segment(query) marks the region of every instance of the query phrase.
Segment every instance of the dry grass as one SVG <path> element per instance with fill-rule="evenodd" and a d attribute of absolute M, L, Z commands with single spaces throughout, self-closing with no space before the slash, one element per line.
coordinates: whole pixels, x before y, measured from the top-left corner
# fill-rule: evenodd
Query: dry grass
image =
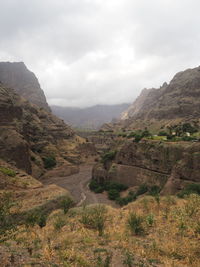
<path fill-rule="evenodd" d="M 192 194 L 187 200 L 179 199 L 175 197 L 162 197 L 159 204 L 155 201 L 153 197 L 145 197 L 138 200 L 121 209 L 115 209 L 108 206 L 103 236 L 99 236 L 97 230 L 85 226 L 81 221 L 84 208 L 73 208 L 66 215 L 60 210 L 54 211 L 49 217 L 46 226 L 41 229 L 37 226 L 30 228 L 23 226 L 19 227 L 14 241 L 6 241 L 12 245 L 7 245 L 8 255 L 14 250 L 23 255 L 25 262 L 39 263 L 43 262 L 45 266 L 83 266 L 87 267 L 104 266 L 132 266 L 126 264 L 128 257 L 133 266 L 177 266 L 198 267 L 200 260 L 200 229 L 197 227 L 200 219 L 200 197 Z M 132 234 L 127 226 L 127 219 L 131 211 L 143 217 L 144 234 L 136 236 Z M 147 219 L 150 214 L 153 215 L 153 223 L 149 224 Z M 111 265 L 107 265 L 112 258 Z"/>

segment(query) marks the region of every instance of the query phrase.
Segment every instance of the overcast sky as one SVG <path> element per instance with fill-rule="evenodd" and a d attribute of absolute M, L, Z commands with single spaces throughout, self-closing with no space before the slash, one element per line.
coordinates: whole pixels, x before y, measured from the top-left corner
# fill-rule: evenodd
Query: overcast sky
<path fill-rule="evenodd" d="M 159 87 L 165 81 L 169 82 L 176 72 L 200 65 L 200 0 L 195 0 L 0 0 L 0 61 L 23 61 L 29 69 L 36 74 L 45 93 L 49 104 L 56 104 L 64 106 L 90 106 L 94 104 L 113 104 L 133 101 L 143 88 Z"/>

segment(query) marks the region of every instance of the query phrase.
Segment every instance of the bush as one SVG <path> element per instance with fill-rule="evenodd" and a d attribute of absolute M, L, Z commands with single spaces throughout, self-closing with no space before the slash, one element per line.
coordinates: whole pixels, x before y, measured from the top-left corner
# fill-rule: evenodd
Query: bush
<path fill-rule="evenodd" d="M 195 140 L 195 138 L 190 136 L 183 136 L 182 139 L 184 141 L 191 141 Z"/>
<path fill-rule="evenodd" d="M 142 224 L 144 220 L 142 216 L 136 214 L 136 213 L 133 212 L 129 214 L 127 222 L 128 228 L 130 229 L 131 233 L 136 235 L 140 235 L 144 233 L 144 229 Z"/>
<path fill-rule="evenodd" d="M 30 226 L 32 227 L 36 225 L 36 224 L 40 226 L 42 229 L 45 225 L 46 227 L 46 223 L 48 216 L 48 215 L 43 212 L 39 210 L 34 210 L 36 211 L 29 212 L 26 216 L 25 220 L 25 224 L 26 226 Z"/>
<path fill-rule="evenodd" d="M 158 136 L 167 136 L 168 134 L 168 133 L 164 131 L 160 131 L 158 134 Z"/>
<path fill-rule="evenodd" d="M 134 141 L 138 143 L 143 137 L 142 135 L 136 134 L 135 137 Z"/>
<path fill-rule="evenodd" d="M 149 193 L 150 195 L 155 196 L 159 194 L 161 190 L 161 188 L 159 186 L 155 185 L 151 187 L 150 186 Z"/>
<path fill-rule="evenodd" d="M 99 186 L 93 191 L 96 193 L 103 193 L 104 191 L 104 187 L 103 186 Z"/>
<path fill-rule="evenodd" d="M 83 209 L 81 221 L 86 227 L 97 230 L 99 234 L 99 236 L 102 236 L 105 228 L 105 224 L 107 220 L 107 210 L 105 206 L 103 205 L 96 205 L 98 206 L 91 207 L 87 207 Z"/>
<path fill-rule="evenodd" d="M 96 180 L 92 179 L 89 185 L 90 190 L 95 192 L 96 193 L 101 193 L 105 190 L 106 191 L 114 190 L 113 189 L 118 191 L 119 192 L 126 190 L 129 187 L 125 185 L 117 182 L 109 182 L 111 181 L 106 182 L 102 182 L 100 183 Z"/>
<path fill-rule="evenodd" d="M 106 182 L 105 184 L 104 182 L 104 187 L 105 191 L 108 191 L 114 189 L 118 191 L 119 192 L 123 191 L 128 189 L 128 186 L 125 185 L 117 182 Z"/>
<path fill-rule="evenodd" d="M 185 196 L 192 194 L 196 194 L 200 195 L 200 184 L 196 184 L 190 183 L 192 184 L 189 184 L 181 191 L 177 194 L 177 196 L 183 198 Z"/>
<path fill-rule="evenodd" d="M 46 222 L 48 217 L 47 214 L 43 213 L 39 215 L 41 216 L 38 217 L 37 223 L 40 227 L 41 228 L 45 227 L 46 226 Z"/>
<path fill-rule="evenodd" d="M 154 218 L 154 214 L 149 214 L 148 216 L 147 214 L 146 221 L 147 225 L 151 227 L 153 226 L 155 219 Z"/>
<path fill-rule="evenodd" d="M 11 209 L 14 205 L 14 203 L 12 197 L 10 193 L 4 193 L 0 195 L 0 235 L 5 233 L 8 230 L 14 229 L 14 224 L 11 217 Z"/>
<path fill-rule="evenodd" d="M 141 184 L 138 189 L 136 193 L 137 196 L 141 195 L 147 192 L 148 190 L 148 186 L 145 184 Z"/>
<path fill-rule="evenodd" d="M 44 166 L 47 170 L 48 169 L 52 168 L 56 166 L 56 160 L 54 156 L 49 156 L 44 158 L 43 157 Z"/>
<path fill-rule="evenodd" d="M 130 191 L 128 195 L 129 196 L 127 196 L 123 198 L 120 197 L 116 199 L 116 203 L 120 205 L 120 206 L 124 206 L 131 202 L 135 201 L 136 199 L 136 194 L 134 192 Z"/>
<path fill-rule="evenodd" d="M 54 223 L 54 229 L 57 231 L 61 230 L 62 227 L 66 225 L 66 223 L 64 219 L 63 220 L 60 216 L 58 217 L 57 217 Z"/>
<path fill-rule="evenodd" d="M 71 198 L 67 197 L 65 197 L 65 198 L 61 200 L 61 208 L 63 209 L 64 213 L 65 215 L 73 205 L 73 202 Z"/>
<path fill-rule="evenodd" d="M 15 177 L 16 176 L 16 172 L 11 169 L 3 167 L 0 167 L 0 170 L 2 173 L 11 177 Z"/>
<path fill-rule="evenodd" d="M 110 200 L 115 200 L 120 197 L 119 191 L 115 189 L 110 189 L 108 192 L 108 196 Z"/>
<path fill-rule="evenodd" d="M 107 161 L 110 161 L 114 159 L 116 155 L 117 151 L 110 151 L 106 153 L 102 156 L 102 160 L 101 160 L 104 165 Z"/>

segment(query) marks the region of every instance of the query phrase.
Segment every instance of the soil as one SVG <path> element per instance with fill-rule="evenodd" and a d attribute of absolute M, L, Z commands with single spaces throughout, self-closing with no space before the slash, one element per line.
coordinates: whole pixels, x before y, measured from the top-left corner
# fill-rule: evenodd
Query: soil
<path fill-rule="evenodd" d="M 64 177 L 50 177 L 41 182 L 46 185 L 53 184 L 55 184 L 69 191 L 77 204 L 77 206 L 87 205 L 91 204 L 100 203 L 108 205 L 115 207 L 119 207 L 118 206 L 115 202 L 108 199 L 107 197 L 107 193 L 105 192 L 101 194 L 96 194 L 90 190 L 88 186 L 92 176 L 92 170 L 93 164 L 90 164 L 86 165 L 82 165 L 81 164 L 79 173 Z"/>

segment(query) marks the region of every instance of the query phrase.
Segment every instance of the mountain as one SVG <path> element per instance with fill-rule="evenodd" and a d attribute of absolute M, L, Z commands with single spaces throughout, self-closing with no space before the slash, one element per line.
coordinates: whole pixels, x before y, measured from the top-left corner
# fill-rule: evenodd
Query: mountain
<path fill-rule="evenodd" d="M 124 127 L 130 129 L 135 129 L 149 127 L 147 128 L 157 129 L 165 127 L 170 124 L 176 124 L 180 122 L 190 122 L 199 123 L 200 119 L 200 67 L 185 70 L 176 74 L 169 84 L 165 83 L 158 89 L 153 88 L 151 89 L 144 89 L 140 95 L 126 111 L 122 113 L 120 124 Z"/>
<path fill-rule="evenodd" d="M 50 109 L 47 103 L 46 98 L 42 89 L 41 88 L 37 78 L 36 78 L 35 74 L 28 70 L 24 63 L 22 62 L 16 62 L 12 63 L 8 62 L 0 62 L 0 81 L 6 86 L 10 88 L 12 88 L 20 95 L 34 104 L 45 109 L 45 110 L 50 111 Z"/>
<path fill-rule="evenodd" d="M 61 120 L 51 113 L 32 104 L 14 92 L 15 90 L 5 87 L 1 83 L 0 88 L 0 158 L 10 163 L 14 164 L 17 168 L 25 170 L 27 173 L 32 174 L 36 177 L 38 177 L 45 172 L 45 170 L 49 168 L 48 164 L 53 162 L 57 167 L 65 165 L 65 169 L 72 169 L 73 165 L 69 162 L 79 162 L 80 156 L 78 147 L 82 141 L 81 138 L 77 137 L 72 129 Z"/>
<path fill-rule="evenodd" d="M 51 106 L 52 112 L 56 115 L 61 118 L 67 123 L 71 125 L 73 127 L 80 128 L 93 129 L 97 129 L 103 124 L 111 121 L 111 120 L 119 118 L 121 113 L 127 108 L 128 108 L 129 104 L 119 104 L 117 105 L 98 105 L 86 108 L 73 108 L 69 107 Z"/>

